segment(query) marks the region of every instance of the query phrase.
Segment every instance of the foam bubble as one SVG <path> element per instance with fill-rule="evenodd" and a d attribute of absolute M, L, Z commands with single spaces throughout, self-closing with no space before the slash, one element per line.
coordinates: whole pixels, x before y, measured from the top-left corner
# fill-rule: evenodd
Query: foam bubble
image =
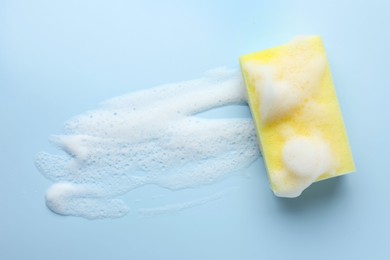
<path fill-rule="evenodd" d="M 289 171 L 299 177 L 315 179 L 326 172 L 331 168 L 332 155 L 328 146 L 324 141 L 317 139 L 310 138 L 306 137 L 296 137 L 286 142 L 283 148 L 282 156 L 284 164 Z"/>
<path fill-rule="evenodd" d="M 214 108 L 235 104 L 242 104 L 246 103 L 245 90 L 239 70 L 233 69 L 219 68 L 208 73 L 200 79 L 166 85 L 113 98 L 104 102 L 100 108 L 83 113 L 65 123 L 65 134 L 52 136 L 51 141 L 66 153 L 61 156 L 42 152 L 37 155 L 36 165 L 43 175 L 55 183 L 48 191 L 46 197 L 47 206 L 53 211 L 59 214 L 95 218 L 120 217 L 130 211 L 122 200 L 115 198 L 141 186 L 155 184 L 172 190 L 188 188 L 214 183 L 251 164 L 259 156 L 253 123 L 250 118 L 209 119 L 197 117 L 197 114 Z"/>
<path fill-rule="evenodd" d="M 276 195 L 282 197 L 290 197 L 290 198 L 299 196 L 302 192 L 322 175 L 326 173 L 332 173 L 335 168 L 335 160 L 328 144 L 319 137 L 296 136 L 290 138 L 285 144 L 282 151 L 282 159 L 285 169 L 279 171 L 274 173 L 273 183 L 279 188 L 275 192 Z"/>
<path fill-rule="evenodd" d="M 277 62 L 271 62 L 268 64 L 264 64 L 259 61 L 254 61 L 246 63 L 244 68 L 248 73 L 250 80 L 254 81 L 255 86 L 260 102 L 259 112 L 263 123 L 267 123 L 290 115 L 296 108 L 302 104 L 304 100 L 312 96 L 320 87 L 326 67 L 326 58 L 324 54 L 315 52 L 308 48 L 304 37 L 300 37 L 291 42 L 288 49 L 281 51 L 280 58 Z M 304 52 L 296 50 L 305 49 Z"/>

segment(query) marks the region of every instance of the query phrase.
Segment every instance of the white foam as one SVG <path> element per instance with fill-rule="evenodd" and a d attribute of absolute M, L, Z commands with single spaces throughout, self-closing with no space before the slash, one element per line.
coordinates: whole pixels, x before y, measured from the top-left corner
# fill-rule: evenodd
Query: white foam
<path fill-rule="evenodd" d="M 101 108 L 84 113 L 66 122 L 64 134 L 54 136 L 51 142 L 67 153 L 63 155 L 54 155 L 42 152 L 37 155 L 36 164 L 43 175 L 56 183 L 47 192 L 46 201 L 49 208 L 55 213 L 93 218 L 119 217 L 127 213 L 128 209 L 122 200 L 114 198 L 144 185 L 155 184 L 172 190 L 188 188 L 213 183 L 251 164 L 259 156 L 254 127 L 251 118 L 207 119 L 196 116 L 196 114 L 211 109 L 228 105 L 245 103 L 245 90 L 239 70 L 221 68 L 210 72 L 200 79 L 161 86 L 148 90 L 137 92 L 114 98 L 104 102 Z"/>
<path fill-rule="evenodd" d="M 295 49 L 306 48 L 305 37 L 299 37 L 290 43 L 287 51 L 282 52 L 281 57 L 277 64 L 264 64 L 258 61 L 254 61 L 246 63 L 244 68 L 247 72 L 250 80 L 254 81 L 255 86 L 260 102 L 259 112 L 263 123 L 267 123 L 289 115 L 293 112 L 295 108 L 302 104 L 305 99 L 312 96 L 318 90 L 326 68 L 326 59 L 323 53 L 312 52 L 309 47 L 305 52 L 299 51 L 295 51 Z"/>
<path fill-rule="evenodd" d="M 332 164 L 332 155 L 328 146 L 324 141 L 317 139 L 305 137 L 295 137 L 285 143 L 283 150 L 283 156 L 282 154 L 283 161 L 287 169 L 292 173 L 299 177 L 306 178 L 312 178 L 316 179 L 321 175 L 329 170 Z"/>
<path fill-rule="evenodd" d="M 332 173 L 335 168 L 335 159 L 332 154 L 330 147 L 325 141 L 318 137 L 308 137 L 298 136 L 289 139 L 284 145 L 282 153 L 282 160 L 286 170 L 283 170 L 274 174 L 274 183 L 280 188 L 274 193 L 278 196 L 283 197 L 298 197 L 302 192 L 322 175 L 326 173 Z M 292 174 L 294 178 L 288 178 L 288 174 Z M 289 179 L 289 183 L 286 183 L 286 179 Z"/>
<path fill-rule="evenodd" d="M 54 212 L 61 215 L 68 215 L 79 216 L 90 219 L 105 218 L 114 218 L 123 216 L 127 214 L 129 210 L 128 206 L 122 201 L 118 199 L 111 199 L 103 196 L 98 189 L 89 187 L 85 185 L 79 185 L 71 183 L 56 183 L 49 188 L 46 194 L 46 205 Z"/>

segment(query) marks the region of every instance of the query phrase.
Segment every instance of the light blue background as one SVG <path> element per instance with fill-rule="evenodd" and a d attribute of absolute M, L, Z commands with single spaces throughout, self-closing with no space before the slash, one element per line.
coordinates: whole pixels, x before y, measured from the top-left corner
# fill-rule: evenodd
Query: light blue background
<path fill-rule="evenodd" d="M 384 1 L 225 1 L 90 1 L 70 0 L 56 1 L 0 0 L 0 174 L 0 259 L 276 259 L 390 259 L 389 246 L 390 219 L 389 126 L 390 101 L 389 42 L 390 6 Z M 354 174 L 318 183 L 307 190 L 302 197 L 293 200 L 276 198 L 271 193 L 261 160 L 256 161 L 251 167 L 238 175 L 200 191 L 188 191 L 183 198 L 178 193 L 147 187 L 129 194 L 128 201 L 136 209 L 136 203 L 152 207 L 156 193 L 176 202 L 233 187 L 238 187 L 219 200 L 181 212 L 142 219 L 134 212 L 121 219 L 91 221 L 80 218 L 59 216 L 49 212 L 44 203 L 44 192 L 51 185 L 34 167 L 34 156 L 39 151 L 58 152 L 47 142 L 49 135 L 62 132 L 62 123 L 70 117 L 97 106 L 104 99 L 155 85 L 200 77 L 204 71 L 219 66 L 236 66 L 240 55 L 285 43 L 294 36 L 303 34 L 318 34 L 323 37 L 358 171 Z M 242 109 L 235 114 L 248 114 Z"/>

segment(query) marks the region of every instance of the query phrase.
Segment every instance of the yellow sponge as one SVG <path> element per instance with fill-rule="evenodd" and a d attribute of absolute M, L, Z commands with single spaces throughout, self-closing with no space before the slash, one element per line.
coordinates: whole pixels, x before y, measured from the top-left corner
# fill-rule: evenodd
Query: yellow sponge
<path fill-rule="evenodd" d="M 285 45 L 240 57 L 241 68 L 245 82 L 248 96 L 248 100 L 254 120 L 261 149 L 267 170 L 272 189 L 277 196 L 286 197 L 297 197 L 313 182 L 353 172 L 355 168 L 344 125 L 321 38 L 317 36 L 300 37 Z"/>

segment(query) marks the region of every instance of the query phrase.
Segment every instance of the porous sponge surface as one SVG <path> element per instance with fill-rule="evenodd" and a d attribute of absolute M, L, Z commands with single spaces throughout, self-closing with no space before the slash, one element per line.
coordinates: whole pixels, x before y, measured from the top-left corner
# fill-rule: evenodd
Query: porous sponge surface
<path fill-rule="evenodd" d="M 292 173 L 288 167 L 289 163 L 283 160 L 283 153 L 286 143 L 295 138 L 319 139 L 324 141 L 329 148 L 332 159 L 331 166 L 317 176 L 301 189 L 303 190 L 314 181 L 326 179 L 355 171 L 354 163 L 330 71 L 322 41 L 318 35 L 295 40 L 289 44 L 243 56 L 239 60 L 246 85 L 248 100 L 254 120 L 260 145 L 272 188 L 277 195 L 286 192 L 288 197 L 298 196 L 302 191 L 297 191 L 293 194 L 288 192 L 305 180 Z"/>

